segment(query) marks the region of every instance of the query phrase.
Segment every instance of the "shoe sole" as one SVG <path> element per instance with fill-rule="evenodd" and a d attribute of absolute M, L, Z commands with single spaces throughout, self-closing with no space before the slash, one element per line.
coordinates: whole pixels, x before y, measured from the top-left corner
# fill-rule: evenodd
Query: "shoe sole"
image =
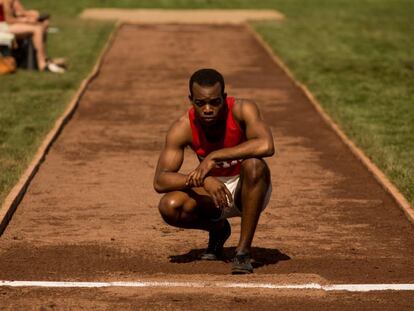
<path fill-rule="evenodd" d="M 248 262 L 243 263 L 239 263 L 233 262 L 233 264 L 231 272 L 233 274 L 249 274 L 253 273 L 253 267 L 252 262 L 255 261 L 251 258 L 249 258 Z"/>
<path fill-rule="evenodd" d="M 249 274 L 253 273 L 253 269 L 249 269 L 237 268 L 232 268 L 231 274 L 232 273 L 234 275 Z"/>
<path fill-rule="evenodd" d="M 204 254 L 200 256 L 200 260 L 212 261 L 220 259 L 214 254 L 207 253 L 205 254 Z"/>

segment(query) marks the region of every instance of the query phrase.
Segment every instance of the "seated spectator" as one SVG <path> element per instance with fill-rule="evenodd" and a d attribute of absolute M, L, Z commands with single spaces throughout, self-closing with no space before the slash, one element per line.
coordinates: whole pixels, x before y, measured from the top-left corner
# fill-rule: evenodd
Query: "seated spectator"
<path fill-rule="evenodd" d="M 23 5 L 20 0 L 8 0 L 11 2 L 10 5 L 12 9 L 13 13 L 13 14 L 20 22 L 33 23 L 38 23 L 42 25 L 46 31 L 49 25 L 49 14 L 41 13 L 37 10 L 27 10 Z"/>
<path fill-rule="evenodd" d="M 37 11 L 26 11 L 30 12 L 29 16 L 24 15 L 20 17 L 16 15 L 25 11 L 19 11 L 19 6 L 16 7 L 16 0 L 0 0 L 0 6 L 3 6 L 5 20 L 8 25 L 8 31 L 16 36 L 16 38 L 31 36 L 33 44 L 36 50 L 36 55 L 38 67 L 40 71 L 49 71 L 55 73 L 64 73 L 65 69 L 59 66 L 53 62 L 48 60 L 46 52 L 44 39 L 47 28 L 43 23 L 35 20 L 36 14 Z"/>

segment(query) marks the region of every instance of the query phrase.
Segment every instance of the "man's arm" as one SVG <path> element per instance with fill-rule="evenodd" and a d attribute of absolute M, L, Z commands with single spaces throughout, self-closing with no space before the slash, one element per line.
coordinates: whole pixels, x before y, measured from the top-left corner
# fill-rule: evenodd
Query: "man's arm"
<path fill-rule="evenodd" d="M 155 173 L 153 185 L 155 190 L 159 193 L 163 193 L 178 190 L 183 190 L 189 187 L 186 185 L 187 175 L 179 173 L 178 172 L 183 162 L 184 156 L 184 149 L 188 143 L 188 126 L 185 119 L 183 118 L 175 122 L 167 133 L 165 145 L 160 155 Z"/>
<path fill-rule="evenodd" d="M 154 179 L 154 189 L 159 193 L 163 193 L 178 190 L 190 189 L 194 187 L 204 187 L 207 193 L 209 193 L 217 207 L 226 207 L 232 200 L 231 194 L 224 184 L 219 180 L 213 177 L 209 177 L 203 184 L 198 185 L 188 182 L 188 175 L 182 174 L 178 172 L 183 162 L 184 156 L 184 148 L 191 142 L 191 130 L 188 123 L 188 118 L 182 118 L 175 123 L 168 132 L 165 145 L 159 158 Z"/>
<path fill-rule="evenodd" d="M 255 103 L 250 101 L 245 101 L 238 104 L 239 106 L 234 112 L 237 118 L 245 127 L 247 141 L 244 142 L 236 146 L 217 150 L 210 153 L 200 164 L 194 171 L 189 174 L 188 181 L 200 186 L 210 170 L 215 166 L 217 162 L 239 159 L 256 158 L 260 158 L 272 156 L 275 152 L 274 147 L 273 136 L 269 127 L 265 124 Z"/>
<path fill-rule="evenodd" d="M 260 158 L 272 156 L 274 153 L 274 147 L 273 136 L 269 127 L 265 123 L 262 118 L 259 109 L 255 103 L 251 101 L 243 101 L 235 111 L 236 118 L 245 125 L 245 130 L 247 141 L 244 142 L 234 147 L 217 150 L 209 154 L 209 157 L 215 162 L 238 159 L 255 158 Z"/>

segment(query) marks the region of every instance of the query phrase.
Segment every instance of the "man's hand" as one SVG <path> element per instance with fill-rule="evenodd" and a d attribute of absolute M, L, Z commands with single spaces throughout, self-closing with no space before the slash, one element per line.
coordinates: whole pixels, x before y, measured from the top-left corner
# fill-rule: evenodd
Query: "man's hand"
<path fill-rule="evenodd" d="M 212 198 L 217 208 L 222 208 L 222 209 L 230 207 L 230 206 L 233 202 L 232 194 L 231 193 L 225 185 L 225 184 L 215 177 L 209 176 L 205 178 L 203 187 Z"/>
<path fill-rule="evenodd" d="M 204 180 L 211 169 L 215 167 L 215 161 L 210 158 L 212 157 L 207 156 L 198 166 L 195 170 L 190 173 L 187 178 L 186 185 L 192 187 L 202 187 L 204 183 Z"/>

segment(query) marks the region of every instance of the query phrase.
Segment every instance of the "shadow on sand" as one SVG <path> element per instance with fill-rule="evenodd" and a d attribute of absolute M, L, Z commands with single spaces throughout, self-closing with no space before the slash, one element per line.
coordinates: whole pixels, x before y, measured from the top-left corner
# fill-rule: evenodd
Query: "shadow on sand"
<path fill-rule="evenodd" d="M 252 247 L 252 256 L 254 260 L 251 264 L 256 268 L 268 265 L 276 264 L 280 261 L 284 261 L 292 259 L 287 255 L 281 252 L 277 249 L 273 249 L 257 247 Z M 170 263 L 188 263 L 200 260 L 200 257 L 206 249 L 191 249 L 188 253 L 179 255 L 173 255 L 169 257 Z M 224 248 L 224 255 L 221 261 L 227 262 L 231 261 L 234 255 L 235 251 L 235 247 Z"/>

